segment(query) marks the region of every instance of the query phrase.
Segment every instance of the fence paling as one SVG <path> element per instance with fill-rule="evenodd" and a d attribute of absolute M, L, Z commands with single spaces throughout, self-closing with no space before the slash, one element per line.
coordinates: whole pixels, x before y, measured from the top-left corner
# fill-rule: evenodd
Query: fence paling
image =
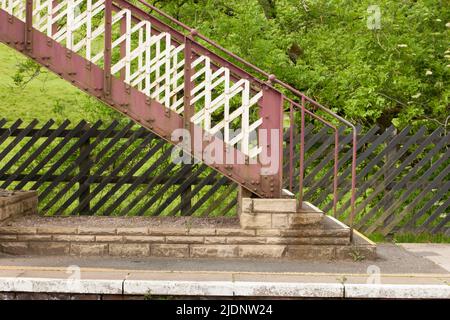
<path fill-rule="evenodd" d="M 25 129 L 21 129 L 22 121 L 17 121 L 8 129 L 0 128 L 0 136 L 5 145 L 10 145 L 9 149 L 1 148 L 4 157 L 10 155 L 7 161 L 3 161 L 0 169 L 4 172 L 0 177 L 5 188 L 16 181 L 25 186 L 30 182 L 38 183 L 40 194 L 46 192 L 40 203 L 41 211 L 46 213 L 75 215 L 82 214 L 113 214 L 124 200 L 139 205 L 140 214 L 148 214 L 145 208 L 151 207 L 153 202 L 163 200 L 163 204 L 151 213 L 161 214 L 165 206 L 181 203 L 181 210 L 191 209 L 191 203 L 199 190 L 194 189 L 192 195 L 184 191 L 191 186 L 201 185 L 201 189 L 214 187 L 216 191 L 219 180 L 206 180 L 200 176 L 210 169 L 203 165 L 196 170 L 187 170 L 183 165 L 178 173 L 172 173 L 176 166 L 172 164 L 164 168 L 164 163 L 169 162 L 173 148 L 165 148 L 164 154 L 158 154 L 167 143 L 159 139 L 153 147 L 149 144 L 156 137 L 142 128 L 130 131 L 134 124 L 130 122 L 121 129 L 117 131 L 117 122 L 112 123 L 105 129 L 100 129 L 103 123 L 97 122 L 93 127 L 86 127 L 84 120 L 73 129 L 66 129 L 70 121 L 66 121 L 53 130 L 54 121 L 47 122 L 40 128 L 36 128 L 36 122 L 27 125 Z M 235 206 L 233 199 L 220 199 L 225 203 L 215 203 L 207 198 L 208 202 L 197 207 L 217 208 L 215 215 L 228 214 L 222 207 L 232 210 Z M 150 191 L 160 186 L 157 196 L 149 197 Z M 142 198 L 135 199 L 136 191 L 140 191 L 143 185 L 145 191 L 137 195 Z M 174 194 L 167 192 L 173 186 L 177 186 Z M 8 122 L 1 118 L 0 123 L 3 127 Z M 147 166 L 144 174 L 136 174 Z M 126 207 L 121 214 L 130 214 Z M 182 175 L 187 171 L 192 172 L 186 176 Z M 155 174 L 160 168 L 165 171 Z M 19 161 L 15 167 L 10 164 Z M 145 201 L 144 207 L 139 203 Z M 228 187 L 234 185 L 227 182 Z M 17 184 L 12 186 L 17 190 Z M 178 179 L 173 179 L 174 174 Z"/>
<path fill-rule="evenodd" d="M 229 215 L 236 207 L 236 184 L 203 164 L 174 165 L 171 161 L 172 147 L 166 148 L 167 144 L 142 128 L 135 128 L 132 122 L 120 126 L 116 120 L 106 125 L 99 121 L 88 127 L 84 120 L 68 130 L 70 122 L 66 120 L 57 126 L 52 119 L 38 127 L 37 121 L 25 123 L 19 119 L 5 127 L 9 122 L 0 118 L 0 187 L 18 189 L 39 188 L 41 213 L 50 214 L 160 215 L 187 215 L 206 216 Z M 436 232 L 448 233 L 450 197 L 449 191 L 450 157 L 447 151 L 450 141 L 450 134 L 444 135 L 442 127 L 428 134 L 425 126 L 412 133 L 409 127 L 396 134 L 393 126 L 381 132 L 377 127 L 373 127 L 364 134 L 360 134 L 357 146 L 360 151 L 357 158 L 359 186 L 356 194 L 358 201 L 356 208 L 357 215 L 356 226 L 367 233 L 380 232 L 385 235 L 397 232 Z M 305 200 L 310 201 L 326 210 L 331 210 L 334 204 L 330 179 L 334 176 L 333 156 L 326 152 L 327 148 L 334 148 L 335 136 L 325 128 L 314 131 L 315 127 L 305 124 Z M 350 170 L 343 165 L 352 159 L 352 150 L 346 146 L 353 137 L 340 129 L 338 170 L 339 186 L 338 216 L 344 220 L 349 206 Z M 288 131 L 284 136 L 298 146 L 294 150 L 297 155 L 299 138 L 297 132 L 292 138 Z M 284 172 L 289 169 L 298 174 L 298 168 L 284 162 Z M 285 176 L 284 183 L 291 183 Z M 299 187 L 293 182 L 294 189 Z"/>

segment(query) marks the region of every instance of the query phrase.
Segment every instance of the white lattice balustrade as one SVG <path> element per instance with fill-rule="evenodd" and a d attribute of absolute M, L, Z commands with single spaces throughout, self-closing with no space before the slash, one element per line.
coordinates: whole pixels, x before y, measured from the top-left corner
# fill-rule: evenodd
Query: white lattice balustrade
<path fill-rule="evenodd" d="M 111 70 L 112 74 L 122 77 L 123 81 L 161 103 L 166 107 L 180 114 L 184 111 L 184 44 L 175 46 L 169 33 L 152 32 L 152 24 L 148 21 L 133 22 L 131 11 L 127 9 L 113 13 L 113 35 L 112 48 L 120 52 L 120 57 L 114 60 Z M 252 159 L 261 152 L 261 147 L 252 143 L 251 138 L 262 123 L 262 119 L 251 122 L 251 108 L 256 106 L 263 92 L 251 90 L 249 80 L 232 78 L 228 67 L 212 68 L 212 61 L 207 56 L 200 56 L 192 62 L 193 75 L 191 79 L 194 87 L 191 93 L 191 105 L 195 106 L 196 111 L 190 120 L 210 134 L 221 133 L 226 144 L 237 147 Z M 104 52 L 104 22 L 105 0 L 33 0 L 33 27 L 94 63 L 101 65 Z M 20 19 L 25 21 L 25 0 L 0 0 L 1 8 Z M 232 123 L 239 123 L 238 134 L 232 134 Z M 232 109 L 232 98 L 234 105 Z"/>

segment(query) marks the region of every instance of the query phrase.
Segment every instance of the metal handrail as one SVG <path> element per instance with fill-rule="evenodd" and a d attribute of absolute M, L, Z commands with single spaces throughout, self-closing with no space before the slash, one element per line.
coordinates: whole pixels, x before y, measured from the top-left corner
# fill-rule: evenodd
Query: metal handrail
<path fill-rule="evenodd" d="M 192 37 L 197 37 L 247 67 L 267 78 L 269 85 L 277 84 L 288 90 L 296 96 L 301 99 L 302 103 L 301 107 L 303 118 L 305 110 L 305 102 L 308 102 L 317 108 L 323 111 L 350 128 L 352 131 L 352 167 L 351 196 L 351 211 L 349 219 L 349 224 L 353 226 L 355 214 L 356 186 L 356 167 L 357 163 L 356 159 L 357 149 L 357 128 L 351 123 L 331 110 L 318 103 L 290 85 L 276 78 L 276 76 L 261 69 L 230 51 L 224 48 L 214 41 L 200 33 L 195 29 L 190 27 L 169 15 L 160 9 L 150 4 L 143 0 L 138 0 L 139 3 L 156 12 L 173 23 L 186 30 Z M 299 200 L 302 201 L 302 195 L 301 192 Z M 334 199 L 336 207 L 336 199 Z"/>

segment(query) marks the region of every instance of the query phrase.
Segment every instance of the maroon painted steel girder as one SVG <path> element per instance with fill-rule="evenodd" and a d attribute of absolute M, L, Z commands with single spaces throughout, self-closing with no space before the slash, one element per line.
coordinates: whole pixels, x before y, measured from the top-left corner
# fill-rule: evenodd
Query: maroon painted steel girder
<path fill-rule="evenodd" d="M 176 113 L 166 108 L 156 101 L 149 98 L 138 90 L 131 87 L 119 79 L 111 76 L 111 88 L 109 96 L 105 90 L 104 81 L 108 72 L 66 48 L 37 30 L 33 29 L 31 33 L 33 45 L 33 53 L 27 52 L 25 44 L 25 33 L 26 27 L 25 23 L 0 9 L 0 41 L 36 61 L 80 89 L 97 98 L 169 142 L 174 143 L 170 139 L 172 132 L 176 129 L 183 128 L 183 118 Z M 213 168 L 261 197 L 275 197 L 279 196 L 280 185 L 274 185 L 273 190 L 268 185 L 267 189 L 260 183 L 262 164 L 243 164 L 230 165 L 224 164 L 215 164 Z M 221 149 L 233 153 L 233 159 L 246 158 L 239 150 L 225 148 L 224 141 L 213 136 L 211 141 L 202 141 L 203 149 L 212 142 L 219 145 Z M 196 133 L 205 134 L 201 128 L 192 124 Z"/>

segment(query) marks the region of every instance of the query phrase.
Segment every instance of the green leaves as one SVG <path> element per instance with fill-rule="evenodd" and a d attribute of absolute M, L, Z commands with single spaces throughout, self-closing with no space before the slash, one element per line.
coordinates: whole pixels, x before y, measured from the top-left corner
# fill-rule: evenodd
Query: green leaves
<path fill-rule="evenodd" d="M 338 111 L 342 115 L 369 126 L 377 124 L 383 127 L 393 124 L 400 128 L 408 124 L 414 125 L 443 123 L 449 114 L 449 96 L 450 48 L 448 43 L 450 28 L 445 25 L 450 22 L 450 7 L 437 0 L 411 1 L 397 1 L 381 0 L 376 2 L 380 15 L 380 29 L 369 29 L 367 21 L 376 10 L 368 10 L 374 3 L 367 1 L 286 0 L 266 1 L 255 0 L 237 1 L 185 0 L 179 7 L 173 4 L 177 1 L 155 2 L 169 13 L 175 15 L 182 21 L 197 28 L 203 33 L 244 58 L 316 98 L 323 104 Z"/>

